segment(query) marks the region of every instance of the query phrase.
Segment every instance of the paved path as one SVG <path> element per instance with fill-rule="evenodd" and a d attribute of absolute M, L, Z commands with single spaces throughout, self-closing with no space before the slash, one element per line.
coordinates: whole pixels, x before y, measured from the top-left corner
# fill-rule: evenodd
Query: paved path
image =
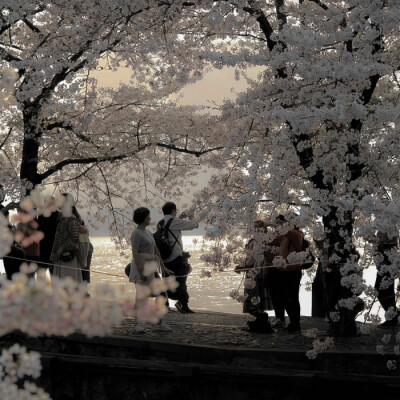
<path fill-rule="evenodd" d="M 253 318 L 249 315 L 241 314 L 232 314 L 200 311 L 193 314 L 181 314 L 173 310 L 166 315 L 164 321 L 172 328 L 172 332 L 161 332 L 153 330 L 152 324 L 144 324 L 147 330 L 143 333 L 135 333 L 134 328 L 134 319 L 126 318 L 120 326 L 115 327 L 114 334 L 118 336 L 131 337 L 135 339 L 197 345 L 204 345 L 245 349 L 275 349 L 285 351 L 299 350 L 306 351 L 312 349 L 312 344 L 316 339 L 323 340 L 327 337 L 328 324 L 321 318 L 302 317 L 301 322 L 302 329 L 300 333 L 290 334 L 283 330 L 278 330 L 272 334 L 264 334 L 248 332 L 245 323 Z M 373 326 L 368 335 L 364 334 L 354 338 L 335 339 L 335 346 L 328 351 L 343 352 L 351 352 L 376 353 L 376 345 L 382 345 L 386 354 L 394 354 L 393 349 L 396 344 L 396 336 L 400 331 L 400 327 L 393 329 L 380 329 Z M 385 345 L 382 340 L 388 334 L 392 336 Z"/>

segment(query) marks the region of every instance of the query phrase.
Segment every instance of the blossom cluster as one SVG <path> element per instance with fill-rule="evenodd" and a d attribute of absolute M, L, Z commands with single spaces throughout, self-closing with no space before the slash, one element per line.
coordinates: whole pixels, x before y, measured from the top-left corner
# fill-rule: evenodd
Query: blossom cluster
<path fill-rule="evenodd" d="M 108 297 L 93 299 L 86 297 L 86 286 L 77 282 L 68 277 L 63 279 L 53 277 L 50 282 L 47 278 L 44 271 L 40 270 L 37 275 L 37 279 L 28 279 L 27 275 L 22 272 L 13 275 L 12 281 L 8 281 L 2 275 L 0 293 L 0 318 L 2 322 L 0 329 L 0 336 L 18 329 L 31 336 L 36 336 L 44 334 L 51 335 L 68 335 L 78 331 L 90 336 L 103 336 L 112 332 L 112 327 L 119 324 L 124 316 L 132 312 L 133 304 L 128 300 L 122 303 L 111 301 L 113 295 L 112 288 L 104 288 L 104 295 L 109 294 Z M 23 270 L 30 272 L 32 268 L 25 265 Z"/>
<path fill-rule="evenodd" d="M 50 400 L 50 396 L 35 384 L 25 379 L 32 378 L 36 379 L 40 376 L 42 368 L 40 361 L 40 354 L 34 351 L 28 352 L 25 347 L 21 347 L 19 344 L 15 344 L 7 349 L 3 349 L 0 358 L 0 399 L 31 400 Z M 20 382 L 23 383 L 21 388 Z"/>
<path fill-rule="evenodd" d="M 0 214 L 0 258 L 2 258 L 10 252 L 12 243 L 14 239 L 12 234 L 9 229 L 8 225 L 8 221 L 6 217 L 1 213 Z"/>
<path fill-rule="evenodd" d="M 309 349 L 306 353 L 306 356 L 310 359 L 316 359 L 317 355 L 321 353 L 334 345 L 334 340 L 332 337 L 328 337 L 324 339 L 326 340 L 321 341 L 317 339 L 317 340 L 313 341 L 313 347 L 310 351 Z"/>
<path fill-rule="evenodd" d="M 229 294 L 230 297 L 240 303 L 242 303 L 244 302 L 246 297 L 240 294 L 238 290 L 237 289 L 233 289 Z"/>

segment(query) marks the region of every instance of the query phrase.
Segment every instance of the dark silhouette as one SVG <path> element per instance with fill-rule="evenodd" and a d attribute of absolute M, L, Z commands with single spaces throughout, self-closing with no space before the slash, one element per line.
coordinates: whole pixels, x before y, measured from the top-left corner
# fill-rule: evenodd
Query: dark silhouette
<path fill-rule="evenodd" d="M 19 244 L 14 241 L 11 247 L 10 251 L 3 259 L 4 268 L 6 273 L 7 279 L 10 280 L 12 279 L 12 275 L 20 271 L 20 267 L 26 258 L 26 254 L 23 248 Z M 0 184 L 0 212 L 7 218 L 8 218 L 10 210 L 15 209 L 19 207 L 19 203 L 11 202 L 4 206 L 3 203 L 6 195 L 4 187 Z M 14 228 L 11 224 L 8 224 L 9 231 L 13 233 Z"/>
<path fill-rule="evenodd" d="M 395 288 L 394 282 L 396 277 L 395 274 L 388 269 L 391 264 L 389 257 L 391 252 L 398 252 L 398 236 L 389 237 L 388 233 L 378 232 L 376 236 L 377 237 L 376 254 L 376 262 L 377 274 L 375 284 L 378 299 L 385 312 L 392 311 L 392 316 L 386 319 L 386 321 L 379 325 L 383 328 L 396 326 L 398 322 L 399 312 L 396 307 Z"/>
<path fill-rule="evenodd" d="M 38 267 L 44 269 L 48 268 L 51 275 L 53 272 L 53 266 L 51 263 L 50 257 L 53 246 L 57 228 L 61 215 L 60 211 L 56 210 L 48 217 L 41 215 L 38 218 L 38 230 L 44 233 L 44 238 L 40 242 L 40 253 L 38 263 Z"/>
<path fill-rule="evenodd" d="M 183 252 L 182 235 L 182 230 L 190 230 L 198 228 L 198 223 L 190 220 L 184 220 L 187 214 L 183 213 L 176 219 L 177 211 L 176 205 L 172 202 L 166 202 L 162 208 L 165 225 L 172 218 L 174 219 L 170 224 L 168 236 L 171 246 L 173 246 L 172 253 L 169 257 L 163 260 L 165 267 L 173 272 L 179 285 L 175 293 L 168 291 L 168 297 L 174 300 L 178 300 L 175 306 L 182 313 L 192 313 L 195 312 L 188 307 L 189 300 L 189 296 L 187 288 L 187 267 L 188 261 Z"/>
<path fill-rule="evenodd" d="M 299 291 L 302 274 L 301 265 L 288 268 L 284 269 L 276 268 L 270 268 L 268 274 L 268 283 L 276 318 L 276 324 L 271 324 L 273 326 L 278 324 L 283 327 L 285 326 L 285 309 L 289 317 L 290 322 L 287 328 L 288 333 L 293 333 L 301 331 L 300 322 L 300 312 Z M 274 254 L 279 253 L 277 254 L 285 261 L 288 255 L 295 251 L 299 252 L 302 248 L 302 241 L 305 235 L 296 227 L 281 235 L 277 235 L 270 245 L 276 247 Z M 282 225 L 288 221 L 281 215 L 276 218 L 276 225 Z"/>

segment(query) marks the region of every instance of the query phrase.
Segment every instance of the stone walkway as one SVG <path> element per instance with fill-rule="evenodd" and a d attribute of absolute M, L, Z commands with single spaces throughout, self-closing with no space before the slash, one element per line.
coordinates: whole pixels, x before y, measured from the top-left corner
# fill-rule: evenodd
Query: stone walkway
<path fill-rule="evenodd" d="M 176 343 L 182 344 L 201 345 L 224 347 L 246 349 L 273 349 L 285 351 L 292 350 L 300 350 L 305 352 L 313 347 L 313 343 L 316 339 L 323 340 L 327 337 L 328 324 L 321 318 L 302 317 L 301 321 L 302 331 L 291 335 L 284 330 L 276 330 L 276 333 L 270 334 L 253 333 L 246 330 L 246 322 L 254 317 L 243 314 L 232 314 L 200 311 L 193 314 L 180 314 L 173 309 L 165 316 L 164 321 L 172 328 L 171 332 L 158 331 L 154 330 L 152 324 L 144 324 L 146 331 L 138 334 L 134 330 L 134 319 L 126 318 L 121 325 L 114 328 L 114 335 L 128 337 L 135 339 Z M 382 329 L 372 326 L 369 334 L 363 334 L 358 337 L 352 338 L 336 339 L 334 345 L 328 351 L 343 352 L 351 352 L 376 353 L 377 345 L 381 345 L 386 354 L 392 354 L 396 357 L 393 351 L 396 341 L 396 337 L 400 331 L 400 327 L 393 329 Z M 388 343 L 384 342 L 386 338 Z"/>

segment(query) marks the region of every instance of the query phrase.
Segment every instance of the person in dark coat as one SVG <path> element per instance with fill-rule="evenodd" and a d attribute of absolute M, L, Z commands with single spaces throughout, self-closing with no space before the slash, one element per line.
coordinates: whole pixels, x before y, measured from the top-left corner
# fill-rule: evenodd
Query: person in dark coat
<path fill-rule="evenodd" d="M 40 242 L 40 253 L 38 263 L 39 268 L 49 269 L 51 275 L 53 271 L 53 266 L 51 263 L 50 257 L 53 246 L 57 228 L 61 215 L 60 211 L 56 210 L 48 217 L 41 215 L 38 218 L 38 230 L 44 233 L 44 238 Z"/>
<path fill-rule="evenodd" d="M 21 264 L 25 261 L 26 255 L 24 249 L 15 242 L 11 247 L 11 251 L 4 257 L 3 261 L 4 267 L 6 274 L 8 280 L 11 280 L 13 274 L 19 272 Z M 3 204 L 5 197 L 5 191 L 4 187 L 0 184 L 0 212 L 7 218 L 8 218 L 10 210 L 19 208 L 19 203 L 11 202 L 5 206 Z M 13 232 L 13 226 L 9 223 L 8 228 Z"/>

